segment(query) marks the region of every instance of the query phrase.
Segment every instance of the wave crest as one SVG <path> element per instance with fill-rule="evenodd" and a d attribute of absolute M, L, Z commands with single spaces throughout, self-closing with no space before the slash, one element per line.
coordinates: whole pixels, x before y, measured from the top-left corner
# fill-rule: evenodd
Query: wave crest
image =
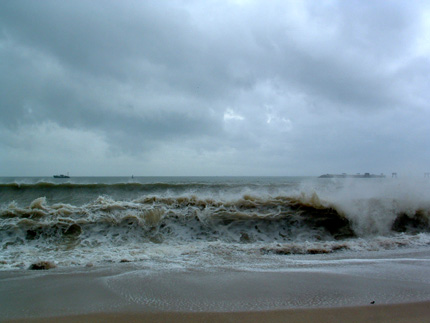
<path fill-rule="evenodd" d="M 321 241 L 341 240 L 372 235 L 388 236 L 396 232 L 404 232 L 414 234 L 430 231 L 430 208 L 403 206 L 402 200 L 390 199 L 356 199 L 348 205 L 329 201 L 320 197 L 316 192 L 308 193 L 301 192 L 297 194 L 270 196 L 259 196 L 245 193 L 237 198 L 225 199 L 192 195 L 171 196 L 147 195 L 131 201 L 115 200 L 105 195 L 100 196 L 91 202 L 81 206 L 59 203 L 49 205 L 45 197 L 36 198 L 26 207 L 19 207 L 14 201 L 0 210 L 0 235 L 6 243 L 23 243 L 40 239 L 69 244 L 72 238 L 79 243 L 91 240 L 152 242 L 205 240 L 244 243 L 266 242 Z"/>

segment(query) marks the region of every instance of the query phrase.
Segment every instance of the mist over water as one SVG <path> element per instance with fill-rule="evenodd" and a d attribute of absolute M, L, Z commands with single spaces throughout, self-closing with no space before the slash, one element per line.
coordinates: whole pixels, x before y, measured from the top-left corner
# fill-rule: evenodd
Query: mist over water
<path fill-rule="evenodd" d="M 347 253 L 361 255 L 365 253 L 422 248 L 429 245 L 430 183 L 428 179 L 381 178 L 375 179 L 323 179 L 307 177 L 189 177 L 89 178 L 64 179 L 42 178 L 0 178 L 0 238 L 1 244 L 0 269 L 26 268 L 32 263 L 39 260 L 52 261 L 60 267 L 99 265 L 122 262 L 143 263 L 154 268 L 193 267 L 273 268 L 280 268 L 297 257 L 337 257 Z"/>

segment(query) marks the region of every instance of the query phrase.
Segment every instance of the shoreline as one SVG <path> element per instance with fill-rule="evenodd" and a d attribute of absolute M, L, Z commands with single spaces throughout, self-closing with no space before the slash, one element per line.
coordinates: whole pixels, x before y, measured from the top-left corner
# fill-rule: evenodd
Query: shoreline
<path fill-rule="evenodd" d="M 80 322 L 221 322 L 225 321 L 244 322 L 342 322 L 376 321 L 381 322 L 420 322 L 425 317 L 430 317 L 430 283 L 424 282 L 428 274 L 427 266 L 418 268 L 407 263 L 410 280 L 402 280 L 398 273 L 389 273 L 389 266 L 372 270 L 372 276 L 346 273 L 346 268 L 328 271 L 314 270 L 296 270 L 280 272 L 215 271 L 176 271 L 156 272 L 127 264 L 108 268 L 83 269 L 77 272 L 64 270 L 36 271 L 18 271 L 0 272 L 0 320 L 8 322 Z"/>
<path fill-rule="evenodd" d="M 82 314 L 60 316 L 14 319 L 3 321 L 12 323 L 27 322 L 61 322 L 65 323 L 72 322 L 177 322 L 250 322 L 290 322 L 294 323 L 309 322 L 397 322 L 424 322 L 430 315 L 430 301 L 425 302 L 408 303 L 346 307 L 316 308 L 308 309 L 294 309 L 259 311 L 233 312 L 123 312 Z"/>

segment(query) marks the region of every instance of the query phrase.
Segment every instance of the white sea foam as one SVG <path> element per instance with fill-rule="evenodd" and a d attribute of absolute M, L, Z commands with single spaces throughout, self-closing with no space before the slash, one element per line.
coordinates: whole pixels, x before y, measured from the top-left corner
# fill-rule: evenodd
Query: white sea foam
<path fill-rule="evenodd" d="M 280 268 L 293 259 L 306 255 L 314 257 L 326 257 L 330 254 L 363 253 L 422 248 L 430 245 L 429 224 L 430 198 L 429 182 L 391 179 L 345 179 L 288 181 L 272 183 L 268 180 L 257 183 L 241 179 L 236 182 L 231 179 L 227 182 L 157 183 L 144 184 L 134 183 L 93 184 L 77 183 L 55 184 L 39 182 L 25 186 L 3 186 L 8 198 L 0 208 L 1 242 L 0 269 L 26 268 L 35 261 L 44 260 L 55 262 L 60 266 L 79 266 L 115 263 L 126 261 L 149 265 L 154 268 L 181 268 L 225 266 L 235 268 Z M 48 193 L 49 199 L 38 194 Z"/>

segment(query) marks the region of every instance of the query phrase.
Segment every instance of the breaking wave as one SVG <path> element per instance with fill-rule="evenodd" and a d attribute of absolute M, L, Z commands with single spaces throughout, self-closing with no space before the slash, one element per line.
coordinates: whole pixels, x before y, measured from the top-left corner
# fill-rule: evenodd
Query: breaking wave
<path fill-rule="evenodd" d="M 387 235 L 393 232 L 401 232 L 416 233 L 429 231 L 429 208 L 401 209 L 399 201 L 367 201 L 366 207 L 372 214 L 366 214 L 358 221 L 354 212 L 350 214 L 343 207 L 322 201 L 315 192 L 312 196 L 278 196 L 270 198 L 262 198 L 246 195 L 236 200 L 225 201 L 212 199 L 202 199 L 195 196 L 164 197 L 158 196 L 147 196 L 131 201 L 117 201 L 105 196 L 100 196 L 94 201 L 82 206 L 76 206 L 61 203 L 49 205 L 44 197 L 37 198 L 26 207 L 19 207 L 14 201 L 0 210 L 2 241 L 15 242 L 42 238 L 47 239 L 61 239 L 65 236 L 88 236 L 92 234 L 114 235 L 123 229 L 124 239 L 138 239 L 142 241 L 160 241 L 174 239 L 178 241 L 186 241 L 198 239 L 218 240 L 234 242 L 273 241 L 292 241 L 300 238 L 315 240 L 343 239 L 373 235 Z M 355 201 L 363 209 L 365 201 Z"/>
<path fill-rule="evenodd" d="M 360 184 L 360 190 L 349 187 L 348 191 L 338 188 L 338 182 L 330 182 L 316 188 L 309 189 L 306 184 L 293 187 L 268 184 L 251 185 L 191 183 L 133 183 L 101 184 L 51 183 L 44 182 L 31 184 L 0 184 L 2 192 L 19 191 L 13 196 L 19 197 L 0 206 L 0 241 L 3 254 L 0 267 L 22 266 L 24 254 L 30 259 L 30 253 L 49 255 L 61 262 L 67 263 L 65 255 L 75 255 L 73 263 L 104 261 L 108 258 L 133 261 L 148 257 L 162 257 L 167 251 L 184 255 L 197 251 L 227 255 L 238 252 L 250 254 L 275 255 L 323 254 L 344 251 L 392 249 L 430 244 L 430 206 L 426 194 L 408 196 L 395 190 L 385 194 L 392 185 L 384 186 L 377 192 L 366 189 L 368 184 Z M 24 203 L 21 195 L 28 197 L 42 193 L 47 193 Z M 78 195 L 80 203 L 73 203 Z"/>

